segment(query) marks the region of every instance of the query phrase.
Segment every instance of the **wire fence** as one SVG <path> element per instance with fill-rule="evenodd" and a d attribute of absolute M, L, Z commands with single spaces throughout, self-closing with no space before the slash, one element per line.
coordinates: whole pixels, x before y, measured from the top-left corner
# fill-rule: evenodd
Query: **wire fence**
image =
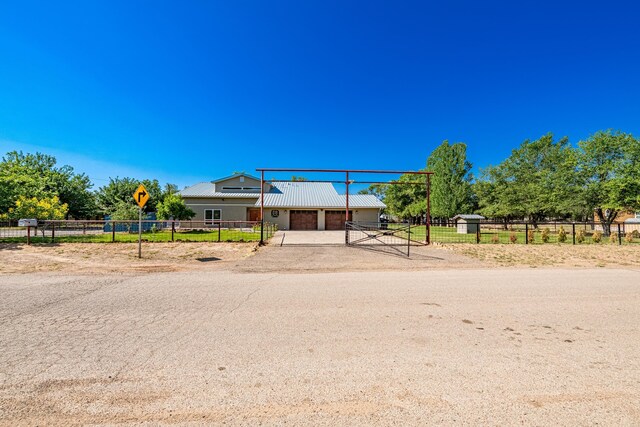
<path fill-rule="evenodd" d="M 576 222 L 543 222 L 534 224 L 523 222 L 516 223 L 492 222 L 483 221 L 478 223 L 468 222 L 449 223 L 445 225 L 431 225 L 430 230 L 430 237 L 432 242 L 441 243 L 508 244 L 542 244 L 549 243 L 578 245 L 583 244 L 611 244 L 620 245 L 640 243 L 640 224 L 611 223 L 610 233 L 606 233 L 600 223 Z M 416 233 L 421 230 L 417 226 Z"/>
<path fill-rule="evenodd" d="M 139 221 L 87 220 L 59 221 L 40 221 L 37 227 L 18 227 L 16 222 L 0 222 L 0 242 L 7 243 L 65 243 L 78 242 L 84 243 L 131 242 L 138 242 Z M 143 220 L 142 225 L 142 241 L 147 242 L 256 242 L 265 241 L 272 237 L 277 230 L 276 224 L 258 221 L 169 221 Z"/>

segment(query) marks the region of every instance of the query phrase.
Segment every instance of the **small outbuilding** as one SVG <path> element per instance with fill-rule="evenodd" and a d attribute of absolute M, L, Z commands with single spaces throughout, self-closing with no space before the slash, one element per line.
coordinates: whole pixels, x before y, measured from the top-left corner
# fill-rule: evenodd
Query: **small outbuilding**
<path fill-rule="evenodd" d="M 475 214 L 459 214 L 452 218 L 456 222 L 457 230 L 457 234 L 475 234 L 478 232 L 480 225 L 480 220 L 486 219 L 483 216 Z"/>

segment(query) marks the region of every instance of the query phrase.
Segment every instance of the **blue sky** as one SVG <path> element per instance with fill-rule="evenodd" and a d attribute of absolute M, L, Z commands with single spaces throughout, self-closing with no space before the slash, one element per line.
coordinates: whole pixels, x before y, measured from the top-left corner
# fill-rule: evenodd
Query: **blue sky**
<path fill-rule="evenodd" d="M 632 2 L 459 1 L 451 2 L 321 1 L 317 2 L 191 1 L 5 2 L 0 8 L 0 153 L 15 149 L 46 152 L 88 174 L 99 187 L 111 176 L 155 177 L 181 186 L 226 175 L 235 170 L 253 171 L 258 167 L 418 169 L 424 167 L 427 156 L 443 140 L 467 142 L 469 157 L 476 169 L 502 161 L 522 140 L 551 132 L 575 142 L 600 129 L 614 128 L 640 135 L 640 34 L 637 23 L 640 7 Z"/>

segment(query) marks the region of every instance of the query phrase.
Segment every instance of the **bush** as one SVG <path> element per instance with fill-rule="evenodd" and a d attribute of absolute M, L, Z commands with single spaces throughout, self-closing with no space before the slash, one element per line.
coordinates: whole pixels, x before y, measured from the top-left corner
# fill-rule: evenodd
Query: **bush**
<path fill-rule="evenodd" d="M 529 230 L 527 234 L 527 240 L 529 244 L 533 244 L 535 241 L 535 231 L 533 230 Z"/>
<path fill-rule="evenodd" d="M 542 232 L 541 236 L 543 243 L 548 243 L 550 238 L 550 230 L 549 228 L 545 228 Z"/>
<path fill-rule="evenodd" d="M 609 238 L 609 243 L 612 244 L 618 244 L 618 236 L 617 232 L 611 232 Z"/>
<path fill-rule="evenodd" d="M 592 241 L 595 243 L 600 243 L 602 239 L 602 232 L 598 230 L 595 230 L 592 236 Z"/>
<path fill-rule="evenodd" d="M 559 243 L 563 243 L 566 242 L 567 238 L 567 233 L 561 225 L 558 231 L 558 238 L 557 238 Z"/>
<path fill-rule="evenodd" d="M 630 243 L 632 243 L 634 238 L 633 232 L 627 232 L 624 239 L 625 239 L 625 242 Z"/>
<path fill-rule="evenodd" d="M 510 242 L 516 244 L 518 240 L 517 234 L 513 232 L 512 232 L 509 237 Z"/>
<path fill-rule="evenodd" d="M 586 234 L 584 229 L 580 229 L 576 231 L 576 242 L 579 243 L 583 243 L 585 240 L 585 236 Z"/>
<path fill-rule="evenodd" d="M 636 229 L 631 232 L 633 236 L 633 238 L 640 238 L 640 231 Z"/>
<path fill-rule="evenodd" d="M 500 238 L 498 234 L 496 233 L 492 235 L 491 239 L 491 243 L 496 244 L 500 243 Z"/>

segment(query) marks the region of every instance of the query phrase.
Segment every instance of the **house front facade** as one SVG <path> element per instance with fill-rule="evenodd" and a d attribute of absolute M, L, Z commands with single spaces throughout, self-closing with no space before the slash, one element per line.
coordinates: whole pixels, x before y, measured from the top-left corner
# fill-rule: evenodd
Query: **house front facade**
<path fill-rule="evenodd" d="M 276 224 L 280 230 L 343 230 L 346 219 L 346 195 L 338 194 L 332 184 L 297 181 L 287 182 L 264 183 L 264 221 Z M 243 173 L 233 175 L 209 182 L 202 182 L 186 188 L 180 192 L 187 206 L 197 213 L 193 220 L 213 224 L 220 221 L 259 221 L 261 204 L 260 195 L 260 179 Z M 349 195 L 349 220 L 361 222 L 378 222 L 381 210 L 386 206 L 374 195 Z"/>

